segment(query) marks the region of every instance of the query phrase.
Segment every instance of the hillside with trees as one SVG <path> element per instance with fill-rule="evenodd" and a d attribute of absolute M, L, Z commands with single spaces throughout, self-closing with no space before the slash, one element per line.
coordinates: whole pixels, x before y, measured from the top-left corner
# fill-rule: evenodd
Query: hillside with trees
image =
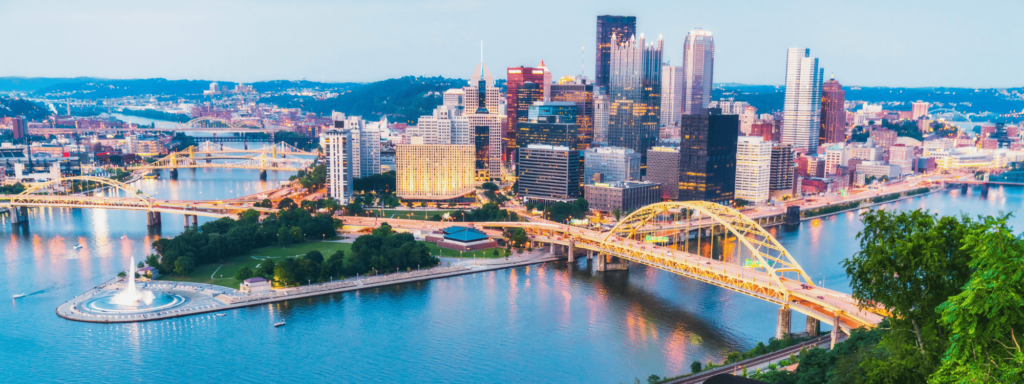
<path fill-rule="evenodd" d="M 17 98 L 12 98 L 0 96 L 0 117 L 7 117 L 24 116 L 29 119 L 34 120 L 41 120 L 47 118 L 52 113 L 49 109 L 42 105 L 28 100 Z"/>

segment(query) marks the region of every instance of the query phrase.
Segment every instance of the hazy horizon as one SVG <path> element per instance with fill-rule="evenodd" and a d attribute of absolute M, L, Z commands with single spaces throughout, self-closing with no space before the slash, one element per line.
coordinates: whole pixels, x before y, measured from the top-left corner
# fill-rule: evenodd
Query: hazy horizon
<path fill-rule="evenodd" d="M 468 77 L 480 58 L 480 41 L 484 40 L 484 60 L 498 79 L 508 66 L 534 66 L 543 59 L 556 78 L 581 73 L 593 79 L 596 15 L 625 14 L 638 16 L 637 29 L 650 41 L 664 35 L 664 59 L 678 65 L 681 60 L 683 37 L 697 26 L 713 32 L 716 41 L 715 84 L 783 85 L 787 47 L 808 47 L 828 76 L 832 74 L 844 85 L 870 87 L 908 87 L 1009 88 L 1024 86 L 1024 72 L 1017 68 L 1024 56 L 1024 29 L 1007 27 L 1016 23 L 1014 16 L 1024 11 L 1024 2 L 1003 1 L 979 5 L 954 2 L 889 2 L 827 3 L 796 1 L 783 4 L 737 1 L 725 6 L 704 2 L 658 2 L 632 3 L 571 1 L 554 3 L 533 1 L 497 5 L 475 0 L 450 0 L 429 2 L 397 1 L 374 3 L 304 0 L 289 2 L 222 0 L 149 4 L 117 0 L 78 2 L 62 0 L 43 2 L 0 2 L 0 33 L 8 37 L 0 45 L 7 58 L 0 63 L 0 77 L 91 77 L 113 79 L 155 78 L 244 82 L 301 79 L 325 82 L 370 82 L 406 76 Z"/>

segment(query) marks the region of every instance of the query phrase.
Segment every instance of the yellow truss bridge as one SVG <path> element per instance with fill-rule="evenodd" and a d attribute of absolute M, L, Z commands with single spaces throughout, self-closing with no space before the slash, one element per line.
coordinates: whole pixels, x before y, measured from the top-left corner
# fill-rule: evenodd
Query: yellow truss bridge
<path fill-rule="evenodd" d="M 265 171 L 289 171 L 294 172 L 308 168 L 312 164 L 313 160 L 294 157 L 286 157 L 278 158 L 276 153 L 259 152 L 258 154 L 249 156 L 231 155 L 231 153 L 243 153 L 241 152 L 218 152 L 215 156 L 213 152 L 196 152 L 192 146 L 185 150 L 172 153 L 152 163 L 142 164 L 127 167 L 131 170 L 175 169 L 186 168 L 216 168 L 239 169 L 249 169 Z M 213 162 L 213 160 L 241 160 L 236 162 Z M 207 156 L 195 156 L 198 154 L 204 154 Z"/>
<path fill-rule="evenodd" d="M 48 208 L 90 208 L 147 211 L 147 225 L 157 225 L 161 223 L 160 213 L 185 214 L 185 225 L 187 228 L 190 215 L 195 226 L 197 216 L 214 217 L 235 217 L 241 211 L 252 209 L 262 212 L 274 212 L 274 209 L 248 207 L 240 202 L 202 201 L 181 201 L 156 199 L 129 185 L 110 179 L 87 176 L 74 176 L 37 184 L 16 195 L 0 195 L 0 207 L 6 207 L 11 211 L 11 223 L 18 224 L 28 221 L 27 208 L 33 207 Z M 86 194 L 62 194 L 63 184 L 74 181 L 93 182 L 124 192 L 124 196 L 97 196 Z M 38 194 L 45 191 L 48 194 Z"/>
<path fill-rule="evenodd" d="M 317 156 L 318 152 L 305 151 L 284 142 L 275 143 L 275 144 L 264 143 L 259 147 L 246 145 L 244 149 L 231 148 L 219 143 L 214 143 L 209 141 L 205 141 L 196 146 L 190 147 L 178 153 L 187 154 L 191 157 L 209 155 L 217 155 L 241 153 L 263 153 L 271 155 L 271 157 L 276 158 L 280 155 L 283 157 L 288 155 L 309 156 Z"/>

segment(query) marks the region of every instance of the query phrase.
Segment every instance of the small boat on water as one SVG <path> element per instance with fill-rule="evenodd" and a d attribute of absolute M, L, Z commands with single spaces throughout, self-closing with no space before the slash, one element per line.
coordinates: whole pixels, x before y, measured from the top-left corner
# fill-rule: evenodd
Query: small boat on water
<path fill-rule="evenodd" d="M 122 235 L 121 239 L 128 239 L 127 235 L 125 234 L 123 235 Z"/>
<path fill-rule="evenodd" d="M 22 293 L 20 294 L 16 294 L 11 297 L 14 299 L 22 298 L 28 295 L 26 293 Z"/>
<path fill-rule="evenodd" d="M 227 316 L 223 313 L 217 313 L 216 316 L 218 317 L 220 317 Z"/>
<path fill-rule="evenodd" d="M 159 174 L 154 172 L 150 172 L 142 176 L 145 179 L 155 179 L 159 177 Z"/>
<path fill-rule="evenodd" d="M 282 321 L 274 324 L 275 327 L 280 327 L 286 325 L 285 321 L 283 319 Z"/>
<path fill-rule="evenodd" d="M 76 250 L 83 248 L 84 247 L 80 244 L 76 244 L 73 248 Z"/>

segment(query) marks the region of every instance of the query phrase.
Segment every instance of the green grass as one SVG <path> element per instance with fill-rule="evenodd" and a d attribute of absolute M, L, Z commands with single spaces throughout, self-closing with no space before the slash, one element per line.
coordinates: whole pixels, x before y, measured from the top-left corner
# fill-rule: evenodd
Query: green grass
<path fill-rule="evenodd" d="M 417 210 L 410 211 L 394 210 L 384 210 L 383 211 L 383 219 L 392 218 L 393 214 L 394 218 L 401 219 L 427 220 L 432 216 L 436 214 L 443 216 L 447 212 L 457 212 L 457 210 L 433 210 L 429 211 Z M 378 210 L 372 210 L 376 212 L 381 212 Z M 411 212 L 412 216 L 408 216 Z"/>
<path fill-rule="evenodd" d="M 172 274 L 162 276 L 156 280 L 179 281 L 211 284 L 238 289 L 240 282 L 234 278 L 240 268 L 247 266 L 253 270 L 261 263 L 263 258 L 268 257 L 276 262 L 286 257 L 300 256 L 314 250 L 320 251 L 327 260 L 336 250 L 342 250 L 347 253 L 351 252 L 351 244 L 334 242 L 306 242 L 283 247 L 279 246 L 273 246 L 256 249 L 246 254 L 228 259 L 222 263 L 202 265 L 198 267 L 191 273 L 182 277 Z M 216 277 L 210 277 L 216 270 Z"/>
<path fill-rule="evenodd" d="M 436 244 L 424 241 L 420 243 L 425 244 L 433 255 L 439 255 L 447 257 L 466 258 L 491 258 L 496 258 L 493 254 L 494 250 L 498 250 L 499 255 L 497 258 L 504 258 L 504 249 L 500 248 L 496 248 L 463 252 L 461 253 L 457 251 L 449 249 L 444 249 L 437 246 Z"/>

